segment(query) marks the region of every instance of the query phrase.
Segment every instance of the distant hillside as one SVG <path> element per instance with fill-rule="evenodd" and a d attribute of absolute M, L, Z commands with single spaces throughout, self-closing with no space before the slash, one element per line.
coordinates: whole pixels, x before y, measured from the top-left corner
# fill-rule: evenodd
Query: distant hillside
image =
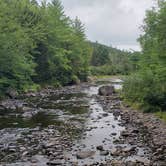
<path fill-rule="evenodd" d="M 89 42 L 91 47 L 93 48 L 92 57 L 90 63 L 92 67 L 91 66 L 91 70 L 92 74 L 96 75 L 105 74 L 128 74 L 132 71 L 137 69 L 138 67 L 138 62 L 140 58 L 140 54 L 139 52 L 135 52 L 123 51 L 119 49 L 104 45 L 97 42 Z"/>

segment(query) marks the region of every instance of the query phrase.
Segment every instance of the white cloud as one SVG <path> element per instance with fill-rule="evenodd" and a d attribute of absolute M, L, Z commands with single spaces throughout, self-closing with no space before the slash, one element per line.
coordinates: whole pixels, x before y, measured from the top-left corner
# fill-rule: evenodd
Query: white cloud
<path fill-rule="evenodd" d="M 126 49 L 131 48 L 135 49 L 139 49 L 139 45 L 136 41 L 140 33 L 139 27 L 142 23 L 143 19 L 145 15 L 145 10 L 153 6 L 153 0 L 62 0 L 62 3 L 64 6 L 66 14 L 73 18 L 78 16 L 85 25 L 86 29 L 86 33 L 88 38 L 93 41 L 98 41 L 108 45 L 116 46 L 120 48 L 125 47 Z"/>
<path fill-rule="evenodd" d="M 136 40 L 139 36 L 141 32 L 139 27 L 142 25 L 146 10 L 151 8 L 155 4 L 156 0 L 61 0 L 62 4 L 64 7 L 66 15 L 67 15 L 74 19 L 77 15 L 84 24 L 85 24 L 86 32 L 88 39 L 94 41 L 98 41 L 104 44 L 111 45 L 115 46 L 119 48 L 129 49 L 131 48 L 136 50 L 140 49 L 139 45 Z M 48 0 L 46 1 L 52 1 Z M 40 1 L 42 0 L 37 0 Z"/>

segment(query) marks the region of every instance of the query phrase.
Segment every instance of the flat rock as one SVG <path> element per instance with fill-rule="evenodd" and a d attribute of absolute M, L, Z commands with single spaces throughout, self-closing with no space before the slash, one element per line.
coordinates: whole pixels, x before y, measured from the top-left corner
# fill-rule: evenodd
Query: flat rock
<path fill-rule="evenodd" d="M 79 151 L 76 155 L 77 159 L 83 159 L 91 157 L 96 153 L 93 151 L 81 151 L 80 153 Z"/>

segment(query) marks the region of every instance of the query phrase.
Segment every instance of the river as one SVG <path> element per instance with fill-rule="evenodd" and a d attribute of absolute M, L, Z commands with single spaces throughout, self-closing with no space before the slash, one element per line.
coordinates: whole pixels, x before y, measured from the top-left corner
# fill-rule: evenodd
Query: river
<path fill-rule="evenodd" d="M 118 90 L 122 89 L 122 80 L 116 79 L 105 80 L 99 80 L 92 84 L 82 84 L 78 86 L 74 86 L 57 89 L 46 89 L 37 93 L 31 93 L 24 95 L 17 99 L 4 101 L 4 106 L 6 103 L 6 109 L 0 110 L 0 163 L 10 166 L 35 165 L 39 166 L 54 165 L 61 165 L 65 166 L 79 165 L 77 166 L 106 164 L 115 159 L 127 162 L 138 160 L 148 163 L 150 151 L 148 147 L 140 145 L 140 146 L 129 144 L 124 141 L 121 135 L 123 133 L 124 135 L 126 129 L 121 119 L 121 102 L 117 94 L 106 98 L 98 95 L 98 88 L 104 85 L 113 85 L 117 91 Z"/>

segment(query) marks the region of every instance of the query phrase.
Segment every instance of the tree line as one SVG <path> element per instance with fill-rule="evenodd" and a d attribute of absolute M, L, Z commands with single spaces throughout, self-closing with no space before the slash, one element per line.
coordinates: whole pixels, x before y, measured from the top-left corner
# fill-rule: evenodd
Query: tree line
<path fill-rule="evenodd" d="M 132 72 L 136 71 L 139 67 L 138 63 L 141 55 L 140 52 L 134 52 L 122 50 L 101 44 L 97 42 L 90 42 L 90 44 L 93 49 L 92 55 L 90 63 L 91 67 L 91 73 L 94 75 L 120 75 L 127 75 L 131 73 Z"/>
<path fill-rule="evenodd" d="M 10 88 L 20 91 L 25 91 L 29 89 L 35 89 L 41 86 L 49 84 L 56 86 L 71 84 L 81 80 L 86 80 L 86 78 L 89 73 L 89 63 L 92 51 L 84 32 L 84 26 L 78 18 L 72 20 L 65 15 L 63 7 L 59 0 L 53 0 L 50 2 L 43 1 L 39 5 L 36 0 L 1 0 L 0 3 L 0 93 L 1 95 Z"/>
<path fill-rule="evenodd" d="M 129 77 L 125 80 L 124 89 L 124 95 L 127 100 L 132 103 L 139 103 L 141 107 L 143 107 L 145 112 L 158 112 L 162 113 L 162 112 L 166 111 L 166 1 L 160 0 L 157 6 L 146 12 L 146 17 L 142 26 L 143 34 L 139 37 L 138 41 L 140 42 L 142 48 L 141 57 L 139 64 L 140 67 L 138 71 L 134 73 Z"/>

